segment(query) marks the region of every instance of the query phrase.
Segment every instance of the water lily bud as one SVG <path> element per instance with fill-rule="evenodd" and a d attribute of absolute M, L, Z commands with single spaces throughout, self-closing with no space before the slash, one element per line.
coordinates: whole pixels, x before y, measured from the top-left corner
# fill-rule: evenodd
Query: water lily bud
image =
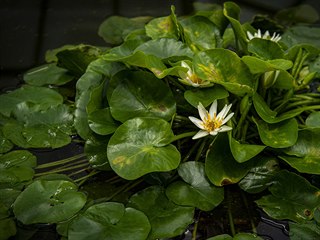
<path fill-rule="evenodd" d="M 249 103 L 249 96 L 247 95 L 245 95 L 242 99 L 240 103 L 240 113 L 244 113 L 248 107 Z"/>
<path fill-rule="evenodd" d="M 270 88 L 275 83 L 277 78 L 278 78 L 280 71 L 278 70 L 274 71 L 271 71 L 265 72 L 262 79 L 262 83 L 264 88 Z"/>
<path fill-rule="evenodd" d="M 299 73 L 299 79 L 303 79 L 310 73 L 309 68 L 310 67 L 306 66 L 304 68 L 303 67 Z"/>

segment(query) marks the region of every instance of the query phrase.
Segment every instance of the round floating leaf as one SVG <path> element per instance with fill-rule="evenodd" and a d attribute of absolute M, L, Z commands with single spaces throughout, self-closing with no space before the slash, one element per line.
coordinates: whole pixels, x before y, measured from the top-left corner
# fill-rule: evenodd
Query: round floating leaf
<path fill-rule="evenodd" d="M 106 108 L 104 109 L 100 109 L 93 112 L 88 116 L 89 128 L 90 126 L 91 130 L 98 134 L 103 135 L 108 135 L 114 132 L 118 126 L 114 119 L 112 117 L 110 112 L 110 108 Z"/>
<path fill-rule="evenodd" d="M 233 157 L 231 153 L 228 141 L 228 136 L 224 133 L 220 133 L 215 139 L 207 154 L 206 158 L 205 167 L 205 171 L 209 179 L 214 185 L 219 186 L 236 183 L 242 179 L 249 171 L 252 166 L 251 160 L 244 163 L 238 163 Z"/>
<path fill-rule="evenodd" d="M 24 150 L 16 150 L 0 156 L 0 186 L 9 186 L 13 187 L 15 184 L 28 181 L 32 179 L 34 172 L 33 168 L 36 166 L 36 157 L 28 151 Z"/>
<path fill-rule="evenodd" d="M 225 49 L 213 49 L 200 52 L 195 56 L 194 61 L 194 68 L 197 74 L 201 79 L 210 81 L 219 84 L 223 86 L 229 91 L 234 94 L 242 96 L 247 93 L 252 94 L 253 92 L 253 77 L 247 67 L 235 53 L 229 50 Z"/>
<path fill-rule="evenodd" d="M 25 224 L 42 223 L 55 223 L 67 220 L 79 211 L 83 207 L 86 202 L 86 195 L 81 192 L 77 192 L 77 186 L 71 182 L 63 180 L 44 180 L 36 180 L 25 189 L 17 198 L 13 205 L 13 211 L 18 220 Z"/>
<path fill-rule="evenodd" d="M 68 232 L 68 239 L 73 240 L 102 239 L 126 239 L 139 240 L 146 239 L 150 231 L 150 224 L 147 217 L 142 212 L 132 208 L 125 208 L 123 204 L 114 202 L 107 202 L 94 205 L 88 208 L 84 213 L 79 216 L 70 224 Z"/>
<path fill-rule="evenodd" d="M 273 179 L 273 184 L 269 187 L 269 191 L 273 194 L 271 195 L 267 195 L 256 201 L 259 206 L 270 216 L 277 219 L 289 219 L 298 222 L 304 222 L 305 220 L 309 220 L 313 218 L 313 214 L 316 209 L 320 203 L 320 193 L 319 189 L 310 184 L 307 180 L 297 174 L 293 173 L 284 170 L 279 172 L 275 175 Z"/>
<path fill-rule="evenodd" d="M 73 80 L 75 76 L 70 75 L 67 70 L 56 66 L 56 64 L 46 64 L 32 69 L 25 73 L 23 77 L 24 81 L 31 85 L 37 86 L 54 85 L 63 85 Z"/>
<path fill-rule="evenodd" d="M 0 230 L 1 234 L 0 236 L 0 240 L 6 240 L 13 236 L 15 236 L 17 231 L 15 222 L 13 218 L 5 218 L 0 220 Z"/>
<path fill-rule="evenodd" d="M 10 151 L 13 147 L 14 146 L 12 142 L 5 137 L 2 131 L 2 128 L 0 128 L 0 154 Z"/>
<path fill-rule="evenodd" d="M 189 47 L 195 51 L 201 50 L 212 49 L 221 46 L 221 39 L 220 32 L 217 26 L 211 21 L 208 18 L 200 16 L 193 16 L 181 20 L 181 24 L 183 28 L 184 36 Z"/>
<path fill-rule="evenodd" d="M 30 103 L 35 105 L 37 105 L 33 107 L 38 110 L 45 110 L 50 107 L 59 105 L 63 103 L 63 98 L 60 94 L 53 90 L 48 88 L 42 87 L 31 86 L 25 85 L 18 89 L 9 93 L 0 95 L 0 100 L 1 104 L 0 113 L 6 116 L 10 116 L 11 112 L 15 109 L 18 104 L 24 102 Z"/>
<path fill-rule="evenodd" d="M 162 119 L 152 118 L 135 118 L 127 121 L 118 128 L 112 136 L 109 142 L 107 152 L 109 161 L 112 168 L 118 175 L 126 179 L 130 180 L 138 178 L 150 172 L 165 171 L 169 171 L 177 168 L 180 162 L 180 154 L 176 147 L 170 144 L 173 137 L 173 135 L 170 124 Z"/>
<path fill-rule="evenodd" d="M 145 25 L 146 33 L 147 35 L 153 39 L 164 38 L 169 38 L 178 39 L 178 31 L 174 22 L 171 17 L 172 16 L 164 16 L 166 17 L 161 17 L 153 19 L 149 23 Z"/>
<path fill-rule="evenodd" d="M 151 231 L 148 239 L 168 238 L 177 236 L 181 234 L 186 230 L 187 226 L 193 222 L 194 208 L 192 207 L 187 207 L 179 206 L 168 200 L 166 196 L 163 188 L 159 186 L 152 186 L 141 191 L 133 195 L 130 199 L 128 205 L 137 209 L 143 212 L 148 216 L 151 226 Z"/>
<path fill-rule="evenodd" d="M 259 38 L 254 38 L 248 42 L 248 51 L 261 58 L 265 60 L 280 59 L 284 58 L 284 52 L 281 48 L 279 44 L 270 40 L 263 39 Z"/>
<path fill-rule="evenodd" d="M 266 145 L 275 148 L 284 148 L 289 147 L 295 144 L 297 140 L 298 136 L 298 125 L 297 121 L 293 118 L 288 120 L 287 120 L 277 123 L 269 124 L 263 121 L 257 121 L 255 120 L 259 133 L 262 142 Z"/>
<path fill-rule="evenodd" d="M 266 188 L 272 184 L 273 177 L 275 174 L 279 169 L 278 161 L 274 158 L 264 157 L 260 158 L 255 159 L 255 165 L 243 179 L 239 182 L 239 186 L 245 191 L 251 193 L 257 193 L 261 192 L 266 189 Z"/>
<path fill-rule="evenodd" d="M 233 138 L 232 139 L 231 134 L 229 138 L 230 149 L 235 160 L 240 163 L 247 161 L 254 157 L 264 150 L 266 146 L 261 145 L 249 144 L 241 143 Z"/>
<path fill-rule="evenodd" d="M 285 43 L 288 47 L 292 47 L 298 45 L 302 43 L 305 44 L 309 44 L 313 45 L 318 48 L 320 47 L 319 41 L 318 41 L 320 33 L 320 29 L 316 27 L 302 26 L 294 26 L 292 27 L 287 29 L 283 35 L 282 34 L 282 39 L 281 41 Z"/>
<path fill-rule="evenodd" d="M 311 127 L 313 127 L 320 128 L 320 112 L 314 112 L 310 114 L 307 118 L 305 122 L 306 126 Z"/>
<path fill-rule="evenodd" d="M 287 60 L 283 59 L 265 60 L 263 60 L 253 56 L 244 56 L 243 55 L 242 60 L 249 68 L 251 73 L 254 74 L 260 73 L 264 73 L 268 71 L 279 70 L 287 70 L 291 68 L 293 64 L 292 61 Z"/>
<path fill-rule="evenodd" d="M 113 92 L 109 101 L 111 114 L 114 118 L 122 122 L 135 117 L 159 117 L 169 121 L 175 112 L 176 108 L 176 104 L 171 91 L 161 80 L 157 78 L 151 73 L 140 71 L 136 72 L 128 71 L 122 76 L 126 76 L 116 87 Z"/>
<path fill-rule="evenodd" d="M 224 234 L 213 237 L 206 239 L 207 240 L 262 240 L 264 239 L 260 237 L 255 234 L 245 233 L 239 233 L 232 237 L 228 234 Z"/>
<path fill-rule="evenodd" d="M 309 221 L 311 222 L 301 223 L 297 223 L 289 222 L 290 235 L 290 239 L 293 240 L 302 240 L 300 239 L 309 240 L 320 239 L 320 228 L 318 224 L 313 221 Z"/>
<path fill-rule="evenodd" d="M 161 38 L 159 39 L 151 40 L 142 44 L 134 50 L 136 51 L 140 51 L 147 55 L 153 55 L 163 60 L 167 60 L 171 59 L 176 61 L 180 59 L 191 58 L 193 57 L 193 52 L 183 43 L 174 39 L 166 38 Z"/>
<path fill-rule="evenodd" d="M 206 177 L 205 172 L 205 167 L 203 163 L 197 162 L 187 162 L 180 165 L 178 169 L 179 176 L 186 182 L 180 181 L 175 182 L 168 186 L 166 193 L 169 199 L 179 205 L 191 206 L 196 207 L 204 211 L 210 211 L 221 203 L 224 197 L 224 192 L 223 188 L 214 186 L 210 182 Z"/>
<path fill-rule="evenodd" d="M 101 170 L 110 170 L 110 167 L 107 156 L 107 148 L 109 140 L 109 137 L 103 136 L 92 136 L 87 139 L 87 140 L 85 144 L 84 151 L 89 162 L 93 168 Z"/>
<path fill-rule="evenodd" d="M 214 87 L 206 88 L 196 88 L 192 90 L 188 90 L 184 92 L 184 97 L 190 104 L 196 108 L 197 108 L 198 105 L 200 101 L 204 107 L 206 107 L 210 105 L 214 100 L 219 99 L 223 99 L 229 96 L 229 93 L 223 87 L 219 86 L 212 86 Z"/>
<path fill-rule="evenodd" d="M 291 147 L 284 150 L 287 155 L 281 155 L 281 158 L 287 162 L 290 165 L 295 168 L 300 172 L 314 174 L 320 174 L 320 129 L 317 128 L 310 129 L 300 130 L 298 134 L 298 139 L 296 143 Z"/>

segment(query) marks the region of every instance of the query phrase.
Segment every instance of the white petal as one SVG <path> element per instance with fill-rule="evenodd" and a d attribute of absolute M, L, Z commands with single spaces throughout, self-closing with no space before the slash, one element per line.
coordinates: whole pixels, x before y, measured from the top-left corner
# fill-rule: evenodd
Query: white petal
<path fill-rule="evenodd" d="M 226 123 L 233 117 L 234 113 L 233 112 L 231 113 L 222 121 L 222 125 L 224 125 Z"/>
<path fill-rule="evenodd" d="M 253 39 L 255 37 L 250 33 L 252 32 L 247 31 L 247 35 L 249 40 Z"/>
<path fill-rule="evenodd" d="M 208 113 L 207 111 L 201 103 L 199 101 L 198 108 L 199 115 L 202 121 L 205 121 L 208 117 Z"/>
<path fill-rule="evenodd" d="M 204 137 L 210 134 L 206 131 L 203 131 L 201 130 L 193 136 L 192 139 L 196 139 Z"/>
<path fill-rule="evenodd" d="M 188 69 L 189 71 L 190 69 L 190 68 L 188 64 L 186 62 L 182 61 L 181 64 L 181 66 Z"/>
<path fill-rule="evenodd" d="M 224 132 L 232 130 L 232 127 L 231 127 L 224 125 L 225 126 L 221 126 L 219 129 L 219 132 Z"/>
<path fill-rule="evenodd" d="M 259 29 L 258 28 L 257 37 L 261 38 L 261 30 Z"/>
<path fill-rule="evenodd" d="M 232 106 L 232 104 L 229 104 L 226 109 L 226 111 L 223 116 L 224 119 L 231 108 Z"/>
<path fill-rule="evenodd" d="M 217 100 L 215 100 L 212 104 L 209 110 L 209 113 L 212 118 L 217 112 Z"/>
<path fill-rule="evenodd" d="M 211 132 L 210 131 L 210 135 L 214 136 L 218 134 L 218 132 L 219 131 L 215 130 Z"/>
<path fill-rule="evenodd" d="M 203 130 L 204 130 L 203 123 L 202 121 L 194 117 L 191 116 L 189 117 L 190 121 L 191 121 L 199 128 Z"/>
<path fill-rule="evenodd" d="M 268 37 L 270 37 L 269 31 L 266 31 L 263 36 L 262 38 L 264 39 L 268 39 Z"/>
<path fill-rule="evenodd" d="M 233 104 L 228 104 L 230 105 L 225 105 L 223 109 L 221 111 L 217 116 L 217 118 L 224 119 L 227 114 L 229 111 L 232 105 Z"/>

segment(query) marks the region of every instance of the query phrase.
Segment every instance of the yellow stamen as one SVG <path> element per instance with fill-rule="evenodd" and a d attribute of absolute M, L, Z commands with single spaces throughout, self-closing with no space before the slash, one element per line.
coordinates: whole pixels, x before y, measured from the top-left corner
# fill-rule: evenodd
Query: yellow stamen
<path fill-rule="evenodd" d="M 216 118 L 216 114 L 215 113 L 212 120 L 211 117 L 208 113 L 208 117 L 205 119 L 204 119 L 203 123 L 203 127 L 204 127 L 206 131 L 211 132 L 218 128 L 220 128 L 222 124 L 222 119 L 218 118 Z"/>
<path fill-rule="evenodd" d="M 191 76 L 190 74 L 190 79 L 193 83 L 200 84 L 202 83 L 202 81 L 196 74 L 192 74 Z"/>

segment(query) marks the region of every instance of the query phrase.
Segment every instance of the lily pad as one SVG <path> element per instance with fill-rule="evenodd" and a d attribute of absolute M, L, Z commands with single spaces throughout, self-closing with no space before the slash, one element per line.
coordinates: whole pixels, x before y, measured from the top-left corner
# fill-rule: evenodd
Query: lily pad
<path fill-rule="evenodd" d="M 86 195 L 81 192 L 77 192 L 77 186 L 72 182 L 64 180 L 37 180 L 30 184 L 17 198 L 13 205 L 13 211 L 18 220 L 25 224 L 42 223 L 55 223 L 67 220 L 81 210 L 86 202 Z"/>
<path fill-rule="evenodd" d="M 310 114 L 307 118 L 305 122 L 306 126 L 311 127 L 320 128 L 320 112 L 314 112 Z"/>
<path fill-rule="evenodd" d="M 15 222 L 13 218 L 7 218 L 3 219 L 0 219 L 0 230 L 1 234 L 0 236 L 0 240 L 6 240 L 13 236 L 15 236 L 17 231 Z"/>
<path fill-rule="evenodd" d="M 251 160 L 244 163 L 238 163 L 234 158 L 230 150 L 227 133 L 220 133 L 215 139 L 207 154 L 206 158 L 205 167 L 205 171 L 209 179 L 215 186 L 220 186 L 237 183 L 249 172 L 252 166 Z"/>
<path fill-rule="evenodd" d="M 320 174 L 320 151 L 319 147 L 320 143 L 320 128 L 316 128 L 312 129 L 308 129 L 300 130 L 298 134 L 298 139 L 296 143 L 289 148 L 283 150 L 288 155 L 281 155 L 281 159 L 285 160 L 288 164 L 295 168 L 300 172 L 314 174 Z"/>
<path fill-rule="evenodd" d="M 212 49 L 210 50 L 202 51 L 195 55 L 194 62 L 194 69 L 197 74 L 201 79 L 206 80 L 219 84 L 223 86 L 230 92 L 236 95 L 244 96 L 246 93 L 253 94 L 253 77 L 250 72 L 248 68 L 235 53 L 229 50 L 225 49 Z"/>
<path fill-rule="evenodd" d="M 242 189 L 247 192 L 252 193 L 252 194 L 261 192 L 267 188 L 272 184 L 274 175 L 279 171 L 279 164 L 277 159 L 276 158 L 266 157 L 262 156 L 264 157 L 259 157 L 255 158 L 255 164 L 250 170 L 248 174 L 238 183 L 241 188 Z"/>
<path fill-rule="evenodd" d="M 185 181 L 177 181 L 169 185 L 166 190 L 166 194 L 170 200 L 174 202 L 179 205 L 186 206 L 191 206 L 196 207 L 204 211 L 210 211 L 221 203 L 224 198 L 224 192 L 223 188 L 217 187 L 211 184 L 207 178 L 205 174 L 205 167 L 203 163 L 197 162 L 187 162 L 180 165 L 178 169 L 179 176 Z"/>
<path fill-rule="evenodd" d="M 30 103 L 37 106 L 34 107 L 39 110 L 45 110 L 53 106 L 56 106 L 62 104 L 64 98 L 60 94 L 53 90 L 48 88 L 43 87 L 31 86 L 26 85 L 16 90 L 9 93 L 0 95 L 0 100 L 1 104 L 0 113 L 4 115 L 9 117 L 11 113 L 16 107 L 19 104 L 23 102 Z"/>
<path fill-rule="evenodd" d="M 214 100 L 219 99 L 223 99 L 229 96 L 229 93 L 223 87 L 219 86 L 212 86 L 214 87 L 206 88 L 200 88 L 202 89 L 197 88 L 190 90 L 186 90 L 184 93 L 184 97 L 190 104 L 196 108 L 198 108 L 197 107 L 200 101 L 204 107 L 206 107 L 210 105 Z"/>
<path fill-rule="evenodd" d="M 13 187 L 19 183 L 26 182 L 32 179 L 34 172 L 33 168 L 36 166 L 36 158 L 33 154 L 28 151 L 24 150 L 17 150 L 5 154 L 0 156 L 0 187 L 9 187 L 7 186 Z"/>
<path fill-rule="evenodd" d="M 309 221 L 305 223 L 297 223 L 289 222 L 290 234 L 290 239 L 293 240 L 302 240 L 300 239 L 308 240 L 312 240 L 320 238 L 320 228 L 318 224 L 313 221 Z"/>
<path fill-rule="evenodd" d="M 118 125 L 112 117 L 110 112 L 110 108 L 106 108 L 104 109 L 100 109 L 93 112 L 88 116 L 89 128 L 90 126 L 91 130 L 100 135 L 107 135 L 111 134 L 115 131 L 118 126 Z"/>
<path fill-rule="evenodd" d="M 153 19 L 148 23 L 145 25 L 146 33 L 147 35 L 153 39 L 165 38 L 169 38 L 178 39 L 178 30 L 171 16 L 166 16 L 164 17 L 160 17 Z"/>
<path fill-rule="evenodd" d="M 100 239 L 128 239 L 137 240 L 146 239 L 150 230 L 150 223 L 144 213 L 133 208 L 125 208 L 123 204 L 114 202 L 107 202 L 94 205 L 90 207 L 83 213 L 73 220 L 69 227 L 68 234 L 68 239 L 73 240 Z"/>
<path fill-rule="evenodd" d="M 258 38 L 254 38 L 248 42 L 248 51 L 260 58 L 265 60 L 280 59 L 284 58 L 284 52 L 281 48 L 278 43 L 265 39 Z"/>
<path fill-rule="evenodd" d="M 149 239 L 168 238 L 177 236 L 183 233 L 189 224 L 193 223 L 194 207 L 187 207 L 179 206 L 170 201 L 166 196 L 163 188 L 159 186 L 151 186 L 135 194 L 131 197 L 129 201 L 128 206 L 133 207 L 143 212 L 148 216 L 151 226 L 151 231 L 148 238 Z"/>
<path fill-rule="evenodd" d="M 298 136 L 298 125 L 297 121 L 293 118 L 291 118 L 291 119 L 279 122 L 279 123 L 268 124 L 263 121 L 259 120 L 261 121 L 254 120 L 257 126 L 261 140 L 265 145 L 275 148 L 284 148 L 289 147 L 295 144 L 297 140 Z"/>
<path fill-rule="evenodd" d="M 9 151 L 13 148 L 14 145 L 13 144 L 10 140 L 5 137 L 2 131 L 2 128 L 0 128 L 0 154 L 5 153 Z"/>
<path fill-rule="evenodd" d="M 158 117 L 166 120 L 170 120 L 175 112 L 176 108 L 176 104 L 171 91 L 162 81 L 150 73 L 141 71 L 134 72 L 130 71 L 127 71 L 120 76 L 124 77 L 117 85 L 113 91 L 109 101 L 111 114 L 117 120 L 122 122 L 135 117 Z"/>
<path fill-rule="evenodd" d="M 264 239 L 260 237 L 255 234 L 245 233 L 238 233 L 233 237 L 227 234 L 224 234 L 209 238 L 206 240 L 262 240 Z"/>
<path fill-rule="evenodd" d="M 296 222 L 303 222 L 309 220 L 313 218 L 313 214 L 316 209 L 320 203 L 320 193 L 319 189 L 310 184 L 307 180 L 297 174 L 282 170 L 275 175 L 273 179 L 273 184 L 268 188 L 272 195 L 267 195 L 256 201 L 259 207 L 260 207 L 270 216 L 276 219 L 288 219 L 292 220 Z"/>
<path fill-rule="evenodd" d="M 118 128 L 112 136 L 109 142 L 107 151 L 109 162 L 113 170 L 120 176 L 126 179 L 130 180 L 138 178 L 150 172 L 169 171 L 177 168 L 180 162 L 180 153 L 171 143 L 173 136 L 170 124 L 164 120 L 155 118 L 135 118 L 127 121 Z"/>
<path fill-rule="evenodd" d="M 31 85 L 36 86 L 56 85 L 58 86 L 63 85 L 73 80 L 74 76 L 70 74 L 67 70 L 56 66 L 56 64 L 50 63 L 52 64 L 47 64 L 31 69 L 24 74 L 23 78 L 25 82 Z"/>

